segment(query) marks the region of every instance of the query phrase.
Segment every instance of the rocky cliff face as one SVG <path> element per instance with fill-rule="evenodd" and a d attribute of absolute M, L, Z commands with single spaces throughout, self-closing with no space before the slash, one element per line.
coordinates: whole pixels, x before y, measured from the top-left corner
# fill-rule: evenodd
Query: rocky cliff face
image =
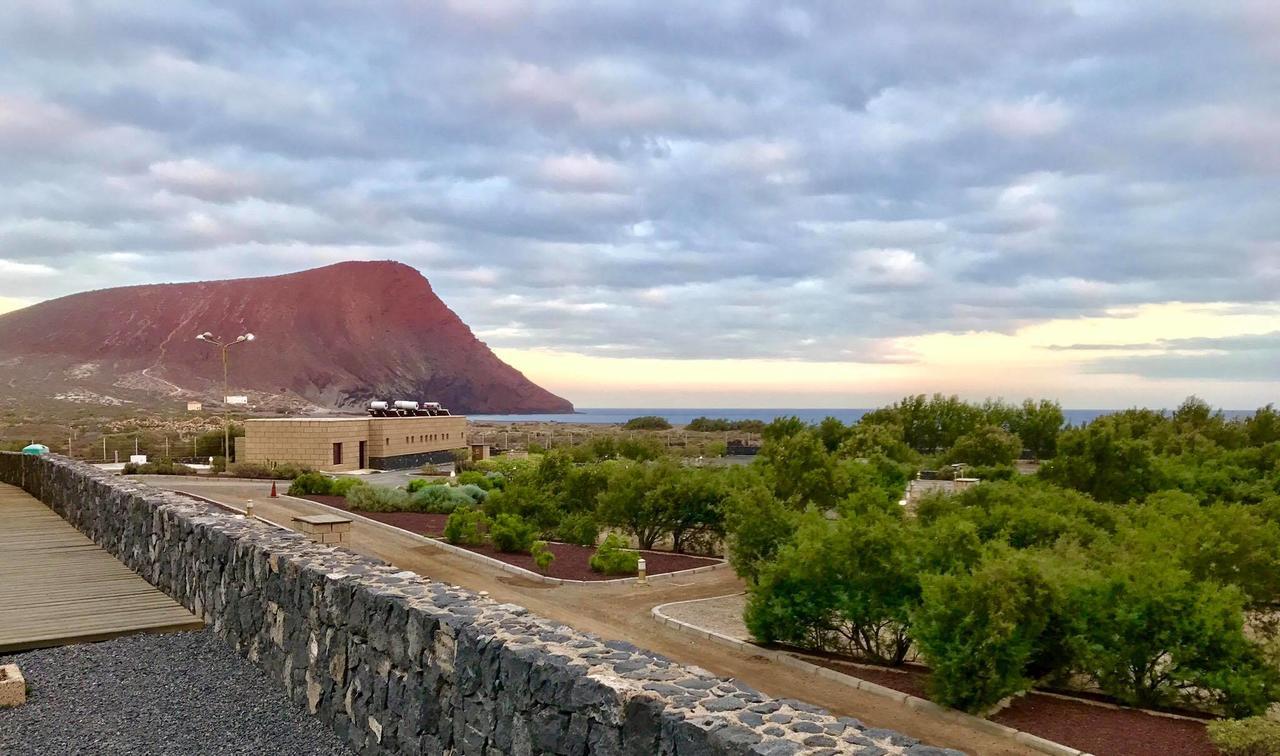
<path fill-rule="evenodd" d="M 123 402 L 154 403 L 220 396 L 222 369 L 217 350 L 194 337 L 205 330 L 223 338 L 253 331 L 256 341 L 232 347 L 231 393 L 249 394 L 258 406 L 312 404 L 322 407 L 353 409 L 374 397 L 438 401 L 459 413 L 568 412 L 573 405 L 536 385 L 494 355 L 434 293 L 428 281 L 415 269 L 396 262 L 349 262 L 281 276 L 192 283 L 125 287 L 83 293 L 41 303 L 0 317 L 0 383 L 13 395 L 102 404 Z"/>

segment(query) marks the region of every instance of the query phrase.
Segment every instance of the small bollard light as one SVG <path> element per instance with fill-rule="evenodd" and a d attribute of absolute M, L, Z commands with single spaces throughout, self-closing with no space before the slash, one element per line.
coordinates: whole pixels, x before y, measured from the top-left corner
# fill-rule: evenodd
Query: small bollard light
<path fill-rule="evenodd" d="M 248 519 L 253 519 L 254 515 L 253 510 L 253 500 L 247 500 L 245 507 L 245 517 Z"/>
<path fill-rule="evenodd" d="M 637 584 L 640 585 L 647 585 L 646 566 L 646 560 L 643 558 L 639 558 L 637 564 L 638 573 Z"/>

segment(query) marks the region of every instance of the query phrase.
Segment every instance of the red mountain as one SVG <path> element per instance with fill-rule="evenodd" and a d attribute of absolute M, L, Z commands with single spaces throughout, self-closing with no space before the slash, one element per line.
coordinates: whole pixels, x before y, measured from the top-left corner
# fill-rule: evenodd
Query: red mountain
<path fill-rule="evenodd" d="M 572 404 L 536 385 L 494 355 L 438 297 L 419 271 L 397 262 L 348 262 L 287 275 L 208 282 L 135 286 L 87 292 L 48 301 L 0 316 L 0 379 L 11 392 L 108 405 L 122 401 L 155 404 L 160 398 L 209 398 L 221 395 L 222 368 L 216 348 L 194 338 L 205 330 L 224 340 L 251 331 L 257 339 L 231 347 L 230 392 L 249 395 L 258 407 L 312 404 L 328 408 L 354 408 L 371 398 L 435 400 L 457 412 L 478 413 L 571 412 Z"/>

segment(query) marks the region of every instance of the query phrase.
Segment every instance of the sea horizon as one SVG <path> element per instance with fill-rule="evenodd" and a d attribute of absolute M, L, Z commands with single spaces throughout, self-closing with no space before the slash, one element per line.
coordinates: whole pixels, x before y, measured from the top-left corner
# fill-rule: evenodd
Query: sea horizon
<path fill-rule="evenodd" d="M 769 422 L 780 417 L 794 416 L 806 422 L 819 422 L 827 417 L 834 417 L 847 424 L 856 422 L 876 408 L 671 408 L 602 407 L 598 408 L 579 408 L 572 413 L 520 414 L 501 414 L 467 415 L 468 419 L 481 422 L 595 424 L 622 424 L 635 417 L 652 415 L 661 417 L 674 425 L 685 425 L 698 417 L 732 420 L 757 420 Z M 1131 408 L 1064 408 L 1063 412 L 1067 425 L 1082 425 L 1099 417 Z M 1257 410 L 1223 409 L 1222 413 L 1229 419 L 1251 415 Z M 1171 412 L 1173 408 L 1153 408 L 1165 412 Z"/>

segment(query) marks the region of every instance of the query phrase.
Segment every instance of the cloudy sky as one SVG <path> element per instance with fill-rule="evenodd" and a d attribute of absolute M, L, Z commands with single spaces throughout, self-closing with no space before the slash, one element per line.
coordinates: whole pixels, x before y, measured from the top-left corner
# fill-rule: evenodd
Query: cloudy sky
<path fill-rule="evenodd" d="M 581 406 L 867 406 L 914 391 L 955 391 L 970 397 L 1048 395 L 1076 408 L 1173 404 L 1191 392 L 1230 408 L 1280 400 L 1280 6 L 1270 0 L 964 3 L 439 1 L 247 2 L 8 0 L 0 13 L 0 310 L 104 286 L 282 273 L 347 259 L 396 259 L 420 268 L 447 302 L 504 358 Z"/>

